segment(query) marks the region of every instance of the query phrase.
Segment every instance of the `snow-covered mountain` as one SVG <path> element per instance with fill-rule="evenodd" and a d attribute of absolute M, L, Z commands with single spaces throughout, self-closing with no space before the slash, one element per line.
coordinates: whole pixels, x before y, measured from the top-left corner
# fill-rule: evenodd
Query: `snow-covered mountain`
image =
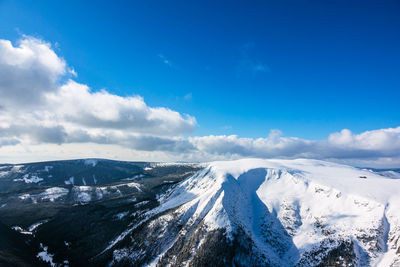
<path fill-rule="evenodd" d="M 140 219 L 114 238 L 96 259 L 112 254 L 112 265 L 195 266 L 392 266 L 400 266 L 400 180 L 388 178 L 372 172 L 342 165 L 314 160 L 272 160 L 246 159 L 236 161 L 214 162 L 194 175 L 184 180 L 159 197 L 159 206 L 141 214 Z"/>
<path fill-rule="evenodd" d="M 272 160 L 250 159 L 200 164 L 176 163 L 127 162 L 97 159 L 75 160 L 32 163 L 15 165 L 7 164 L 0 166 L 0 266 L 209 266 L 400 266 L 400 182 L 398 169 L 362 169 L 316 160 Z"/>

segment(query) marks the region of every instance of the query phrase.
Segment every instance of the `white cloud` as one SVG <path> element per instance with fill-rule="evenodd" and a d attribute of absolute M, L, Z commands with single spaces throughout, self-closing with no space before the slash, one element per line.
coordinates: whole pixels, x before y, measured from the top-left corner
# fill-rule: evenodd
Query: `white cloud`
<path fill-rule="evenodd" d="M 160 135 L 176 135 L 190 133 L 193 129 L 196 123 L 195 118 L 188 115 L 183 115 L 170 109 L 161 107 L 155 108 L 147 106 L 143 99 L 139 96 L 125 97 L 111 94 L 104 90 L 97 92 L 92 92 L 88 86 L 69 80 L 66 84 L 62 85 L 58 91 L 47 95 L 47 99 L 52 111 L 56 113 L 58 118 L 67 123 L 86 127 L 92 129 L 113 129 L 126 130 L 132 133 L 142 133 Z"/>
<path fill-rule="evenodd" d="M 192 132 L 196 124 L 195 118 L 188 115 L 184 115 L 164 107 L 149 107 L 140 96 L 133 96 L 123 97 L 109 93 L 105 90 L 94 92 L 88 86 L 67 78 L 78 76 L 72 68 L 68 67 L 65 61 L 56 54 L 49 43 L 32 37 L 23 36 L 14 47 L 9 40 L 0 40 L 0 145 L 20 143 L 29 144 L 52 143 L 61 144 L 71 142 L 124 143 L 128 140 L 135 140 L 149 136 L 146 140 L 152 137 L 154 147 L 168 147 L 168 142 L 158 136 L 178 136 Z M 132 146 L 139 146 L 138 142 L 132 142 Z"/>
<path fill-rule="evenodd" d="M 224 155 L 228 157 L 262 157 L 266 158 L 277 157 L 306 157 L 310 147 L 313 145 L 313 141 L 305 140 L 293 137 L 282 137 L 281 132 L 277 130 L 272 130 L 267 138 L 241 138 L 236 135 L 209 136 L 190 138 L 191 142 L 200 150 L 215 155 Z"/>
<path fill-rule="evenodd" d="M 370 150 L 379 150 L 383 149 L 387 151 L 397 150 L 400 146 L 400 127 L 395 128 L 383 129 L 379 130 L 367 131 L 357 135 L 353 134 L 350 130 L 344 129 L 340 132 L 331 134 L 328 139 L 331 144 L 341 147 L 354 148 Z"/>
<path fill-rule="evenodd" d="M 52 49 L 50 44 L 40 40 L 30 37 L 25 37 L 19 40 L 17 46 L 13 46 L 11 42 L 7 40 L 0 40 L 0 89 L 1 107 L 8 108 L 13 105 L 17 105 L 20 108 L 28 107 L 36 104 L 42 101 L 43 93 L 57 90 L 56 84 L 58 79 L 66 73 L 66 64 L 64 60 L 56 55 Z"/>
<path fill-rule="evenodd" d="M 361 166 L 384 167 L 395 167 L 400 165 L 400 127 L 394 128 L 369 131 L 359 134 L 354 134 L 346 130 L 331 134 L 326 140 L 307 140 L 294 137 L 284 137 L 279 131 L 273 130 L 266 138 L 241 138 L 235 135 L 207 136 L 186 138 L 182 137 L 163 137 L 147 135 L 128 135 L 123 133 L 109 132 L 98 134 L 89 134 L 85 131 L 77 131 L 64 136 L 55 129 L 34 129 L 35 136 L 48 140 L 46 142 L 39 142 L 27 146 L 8 138 L 8 144 L 3 144 L 0 138 L 0 159 L 2 162 L 14 160 L 19 161 L 32 161 L 40 159 L 97 157 L 115 158 L 121 160 L 138 160 L 169 161 L 173 160 L 188 161 L 202 161 L 236 159 L 246 157 L 275 158 L 316 158 Z M 60 134 L 64 141 L 63 145 L 56 145 L 60 138 Z M 5 154 L 7 160 L 1 160 Z M 41 136 L 44 132 L 46 137 Z"/>
<path fill-rule="evenodd" d="M 340 132 L 331 134 L 328 138 L 328 144 L 336 149 L 336 150 L 346 152 L 351 157 L 357 158 L 366 157 L 383 157 L 400 156 L 400 127 L 394 128 L 382 129 L 370 131 L 366 131 L 360 134 L 353 134 L 349 129 L 345 129 Z"/>
<path fill-rule="evenodd" d="M 227 158 L 254 157 L 271 158 L 275 157 L 284 158 L 311 158 L 347 161 L 350 162 L 360 162 L 364 161 L 371 165 L 369 161 L 382 162 L 386 161 L 393 163 L 390 159 L 400 159 L 400 127 L 395 128 L 383 129 L 363 132 L 359 134 L 354 134 L 350 131 L 345 129 L 340 132 L 333 133 L 325 140 L 309 140 L 292 137 L 283 137 L 280 131 L 274 130 L 265 138 L 240 138 L 236 135 L 224 136 L 209 136 L 189 138 L 192 144 L 200 151 L 216 156 L 223 156 Z M 400 164 L 400 160 L 396 163 Z"/>

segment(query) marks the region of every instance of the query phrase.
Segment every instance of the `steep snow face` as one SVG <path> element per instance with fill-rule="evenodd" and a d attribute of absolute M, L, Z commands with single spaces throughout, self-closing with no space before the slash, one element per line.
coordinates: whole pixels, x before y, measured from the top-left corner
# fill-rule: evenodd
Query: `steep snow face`
<path fill-rule="evenodd" d="M 292 266 L 296 264 L 311 266 L 319 264 L 323 258 L 342 244 L 350 244 L 353 264 L 363 266 L 397 266 L 400 262 L 400 180 L 390 179 L 377 174 L 347 166 L 315 160 L 272 160 L 246 159 L 244 160 L 210 163 L 208 167 L 182 182 L 171 192 L 160 199 L 161 205 L 151 213 L 156 214 L 178 207 L 180 212 L 189 216 L 186 225 L 194 225 L 202 221 L 208 230 L 225 229 L 231 239 L 240 229 L 250 238 L 261 255 L 268 259 L 271 265 L 280 266 Z"/>

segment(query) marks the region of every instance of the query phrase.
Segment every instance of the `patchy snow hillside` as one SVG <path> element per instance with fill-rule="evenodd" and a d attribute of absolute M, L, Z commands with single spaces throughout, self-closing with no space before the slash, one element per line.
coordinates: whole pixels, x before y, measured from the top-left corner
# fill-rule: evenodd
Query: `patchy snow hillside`
<path fill-rule="evenodd" d="M 230 265 L 243 266 L 400 266 L 400 180 L 388 178 L 369 171 L 322 161 L 301 159 L 295 160 L 272 160 L 246 159 L 242 160 L 210 163 L 207 167 L 183 181 L 164 195 L 159 197 L 160 205 L 144 214 L 140 223 L 133 225 L 112 241 L 106 250 L 113 253 L 112 265 L 123 265 L 127 263 L 178 266 Z"/>

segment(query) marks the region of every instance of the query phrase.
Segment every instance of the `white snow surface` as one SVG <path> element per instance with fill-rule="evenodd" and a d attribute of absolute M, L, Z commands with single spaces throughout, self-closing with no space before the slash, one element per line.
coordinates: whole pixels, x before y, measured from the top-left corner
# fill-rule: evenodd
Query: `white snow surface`
<path fill-rule="evenodd" d="M 133 177 L 129 177 L 122 180 L 129 181 L 136 180 L 142 178 L 146 176 L 142 174 L 137 174 L 139 175 L 134 175 Z"/>
<path fill-rule="evenodd" d="M 27 231 L 22 228 L 23 227 L 18 226 L 14 226 L 10 228 L 22 234 L 28 235 L 32 235 L 33 233 L 31 231 Z"/>
<path fill-rule="evenodd" d="M 43 199 L 47 199 L 51 201 L 52 202 L 58 198 L 66 196 L 69 192 L 69 190 L 65 188 L 59 187 L 52 187 L 45 190 L 45 191 L 39 194 L 39 196 L 43 201 Z"/>
<path fill-rule="evenodd" d="M 22 170 L 24 167 L 24 165 L 14 165 L 12 169 L 13 172 L 22 172 Z"/>
<path fill-rule="evenodd" d="M 45 172 L 49 172 L 52 168 L 53 170 L 53 166 L 45 166 L 44 169 Z"/>
<path fill-rule="evenodd" d="M 40 244 L 42 251 L 37 254 L 37 258 L 38 258 L 47 263 L 51 266 L 53 267 L 57 266 L 57 264 L 53 262 L 53 254 L 48 253 L 48 248 L 47 246 L 43 246 L 43 244 Z"/>
<path fill-rule="evenodd" d="M 71 176 L 69 179 L 64 181 L 65 184 L 68 185 L 74 185 L 74 176 Z"/>
<path fill-rule="evenodd" d="M 122 188 L 133 188 L 140 193 L 142 190 L 142 185 L 138 183 L 132 182 L 128 182 L 130 183 L 125 183 L 116 185 L 106 186 L 73 186 L 71 192 L 75 201 L 85 203 L 102 199 L 107 196 L 122 196 L 123 194 L 121 191 Z"/>
<path fill-rule="evenodd" d="M 72 190 L 73 193 L 76 201 L 84 203 L 90 202 L 92 199 L 92 187 L 88 186 L 74 186 Z"/>
<path fill-rule="evenodd" d="M 95 167 L 97 165 L 98 161 L 97 159 L 86 159 L 85 161 L 84 159 L 84 164 L 87 165 L 92 165 L 90 166 Z"/>
<path fill-rule="evenodd" d="M 323 161 L 306 159 L 286 160 L 243 159 L 235 161 L 223 161 L 209 163 L 208 167 L 180 183 L 174 190 L 160 198 L 161 205 L 150 213 L 154 214 L 176 207 L 185 212 L 191 209 L 195 210 L 188 223 L 194 223 L 202 220 L 210 230 L 224 227 L 230 235 L 239 227 L 244 230 L 261 252 L 266 255 L 278 266 L 293 266 L 301 256 L 321 245 L 328 237 L 337 240 L 352 240 L 362 253 L 358 253 L 359 263 L 374 266 L 400 266 L 400 254 L 395 252 L 400 248 L 400 180 L 386 178 L 380 175 L 348 166 Z M 276 235 L 283 252 L 279 252 L 265 240 Z"/>
<path fill-rule="evenodd" d="M 65 188 L 59 187 L 50 187 L 52 188 L 48 188 L 42 192 L 37 194 L 31 194 L 33 195 L 27 194 L 23 194 L 17 197 L 22 200 L 24 200 L 31 199 L 33 203 L 37 203 L 38 200 L 48 200 L 52 202 L 56 201 L 55 200 L 65 196 L 69 193 L 69 190 Z"/>
<path fill-rule="evenodd" d="M 164 167 L 181 166 L 200 167 L 205 167 L 209 164 L 206 162 L 199 163 L 181 162 L 153 162 L 148 165 L 148 166 L 143 169 L 146 170 L 150 170 L 156 167 Z"/>
<path fill-rule="evenodd" d="M 120 220 L 125 217 L 125 216 L 129 214 L 129 213 L 127 210 L 126 212 L 122 212 L 115 215 L 114 214 L 114 218 Z"/>
<path fill-rule="evenodd" d="M 4 177 L 10 174 L 12 172 L 10 171 L 3 171 L 2 169 L 6 168 L 7 166 L 3 167 L 0 167 L 0 178 Z"/>
<path fill-rule="evenodd" d="M 43 224 L 48 222 L 50 220 L 43 220 L 29 226 L 26 230 L 21 227 L 17 225 L 10 228 L 12 229 L 21 233 L 21 234 L 32 235 L 34 234 L 35 230 Z"/>
<path fill-rule="evenodd" d="M 35 223 L 29 226 L 28 229 L 29 232 L 33 232 L 39 227 L 44 224 L 48 222 L 50 220 L 42 220 L 40 221 Z"/>
<path fill-rule="evenodd" d="M 44 180 L 43 179 L 43 178 L 38 177 L 36 174 L 26 174 L 21 178 L 13 179 L 13 181 L 22 181 L 29 184 L 30 183 L 37 183 Z"/>
<path fill-rule="evenodd" d="M 133 182 L 129 182 L 131 183 L 123 184 L 129 187 L 134 188 L 138 190 L 140 192 L 142 191 L 141 186 L 141 184 Z"/>
<path fill-rule="evenodd" d="M 3 169 L 9 169 L 10 167 L 10 165 L 8 165 L 0 167 L 0 178 L 4 177 L 12 173 L 24 173 L 24 169 L 23 171 L 24 165 L 14 165 L 10 170 L 6 171 Z M 22 181 L 21 179 L 20 181 Z"/>

